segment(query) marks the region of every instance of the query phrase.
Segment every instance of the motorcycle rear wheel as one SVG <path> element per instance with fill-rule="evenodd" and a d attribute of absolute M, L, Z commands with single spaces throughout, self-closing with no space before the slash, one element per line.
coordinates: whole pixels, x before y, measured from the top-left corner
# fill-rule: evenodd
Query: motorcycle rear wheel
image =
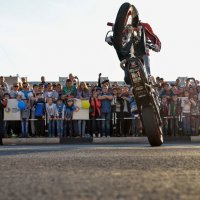
<path fill-rule="evenodd" d="M 163 138 L 162 129 L 158 122 L 157 118 L 156 117 L 156 113 L 154 111 L 153 107 L 149 107 L 151 106 L 142 108 L 141 112 L 143 124 L 144 129 L 146 134 L 148 138 L 148 140 L 151 146 L 159 146 L 163 144 Z"/>

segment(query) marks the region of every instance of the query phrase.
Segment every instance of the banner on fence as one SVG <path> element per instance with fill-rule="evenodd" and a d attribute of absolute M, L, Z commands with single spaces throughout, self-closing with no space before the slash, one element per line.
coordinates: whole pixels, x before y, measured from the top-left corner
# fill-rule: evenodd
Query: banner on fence
<path fill-rule="evenodd" d="M 20 111 L 18 107 L 18 100 L 16 99 L 8 99 L 7 102 L 7 106 L 4 110 L 4 120 L 20 120 L 21 118 Z"/>
<path fill-rule="evenodd" d="M 73 115 L 73 119 L 76 120 L 88 120 L 89 118 L 89 100 L 85 100 L 75 99 L 74 101 L 74 105 L 80 108 L 81 109 L 77 112 L 74 112 Z"/>

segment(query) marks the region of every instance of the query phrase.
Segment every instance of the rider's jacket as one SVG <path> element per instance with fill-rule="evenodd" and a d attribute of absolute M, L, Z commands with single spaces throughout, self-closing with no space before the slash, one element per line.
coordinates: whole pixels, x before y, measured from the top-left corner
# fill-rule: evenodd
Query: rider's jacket
<path fill-rule="evenodd" d="M 146 37 L 150 39 L 152 42 L 152 43 L 157 45 L 158 46 L 158 50 L 156 51 L 160 51 L 161 47 L 161 43 L 158 37 L 156 36 L 158 35 L 155 35 L 150 25 L 147 23 L 140 22 L 140 25 L 143 26 L 143 27 L 145 31 Z"/>

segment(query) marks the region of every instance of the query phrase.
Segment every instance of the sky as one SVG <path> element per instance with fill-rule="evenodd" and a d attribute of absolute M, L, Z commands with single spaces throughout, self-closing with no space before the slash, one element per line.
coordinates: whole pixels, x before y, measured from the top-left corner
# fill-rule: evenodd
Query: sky
<path fill-rule="evenodd" d="M 115 80 L 119 81 L 123 80 L 123 72 L 119 66 L 119 62 L 114 48 L 104 42 L 106 33 L 110 28 L 106 26 L 107 22 L 114 22 L 119 8 L 126 1 L 118 0 L 37 0 L 32 1 L 22 0 L 0 0 L 0 74 L 4 76 L 12 75 L 27 76 L 29 81 L 39 81 L 42 74 L 47 80 L 58 81 L 58 76 L 65 77 L 70 73 L 78 76 L 81 81 L 97 80 L 99 73 L 113 81 Z M 151 69 L 152 75 L 162 77 L 166 80 L 174 80 L 179 76 L 195 77 L 196 79 L 200 79 L 199 68 L 200 29 L 199 24 L 200 14 L 199 10 L 200 4 L 199 0 L 170 0 L 166 1 L 156 0 L 136 0 L 129 2 L 135 5 L 139 11 L 140 19 L 144 22 L 148 22 L 162 42 L 162 49 L 160 53 L 151 52 Z"/>

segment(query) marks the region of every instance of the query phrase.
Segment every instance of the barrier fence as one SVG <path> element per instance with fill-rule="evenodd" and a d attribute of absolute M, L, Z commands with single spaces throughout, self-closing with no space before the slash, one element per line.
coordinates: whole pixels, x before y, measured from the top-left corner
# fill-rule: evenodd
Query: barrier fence
<path fill-rule="evenodd" d="M 4 120 L 4 137 L 54 137 L 93 137 L 110 136 L 114 137 L 127 136 L 145 136 L 145 132 L 143 130 L 141 121 L 139 116 L 129 117 L 125 117 L 123 118 L 115 116 L 108 119 L 98 118 L 93 118 L 81 120 L 73 119 L 68 120 L 55 118 L 51 120 L 47 120 L 47 118 L 36 119 L 32 119 L 14 120 L 16 121 L 8 120 Z M 177 116 L 169 116 L 163 117 L 163 131 L 164 135 L 175 136 L 187 136 L 185 135 L 194 136 L 200 134 L 200 115 L 192 115 L 190 114 L 186 116 L 181 115 Z"/>

